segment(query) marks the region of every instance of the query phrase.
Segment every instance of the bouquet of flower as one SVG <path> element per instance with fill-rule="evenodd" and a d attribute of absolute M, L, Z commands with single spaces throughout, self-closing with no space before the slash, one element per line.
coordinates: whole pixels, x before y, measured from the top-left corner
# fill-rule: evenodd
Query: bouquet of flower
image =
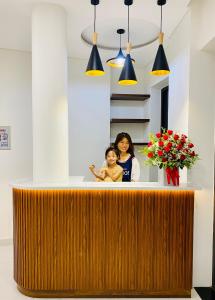
<path fill-rule="evenodd" d="M 184 167 L 191 168 L 192 166 L 199 158 L 198 154 L 195 153 L 193 143 L 189 140 L 185 134 L 181 134 L 175 133 L 171 130 L 163 130 L 163 133 L 151 134 L 149 136 L 149 141 L 148 146 L 141 150 L 148 158 L 145 164 L 157 166 L 161 169 L 164 168 L 166 171 L 168 183 L 169 183 L 170 179 L 178 184 L 179 178 L 178 168 L 184 169 Z"/>

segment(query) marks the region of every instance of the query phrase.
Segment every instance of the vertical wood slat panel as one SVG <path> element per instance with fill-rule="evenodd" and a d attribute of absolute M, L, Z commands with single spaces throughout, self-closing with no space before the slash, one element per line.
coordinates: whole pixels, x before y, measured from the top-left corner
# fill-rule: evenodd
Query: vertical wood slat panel
<path fill-rule="evenodd" d="M 52 296 L 66 294 L 71 296 L 94 295 L 106 296 L 115 295 L 129 296 L 142 295 L 151 295 L 155 296 L 164 295 L 175 296 L 180 295 L 189 296 L 192 285 L 193 212 L 194 206 L 194 193 L 190 191 L 166 191 L 86 190 L 24 190 L 14 189 L 13 194 L 14 230 L 14 277 L 20 289 L 37 293 L 52 292 Z"/>

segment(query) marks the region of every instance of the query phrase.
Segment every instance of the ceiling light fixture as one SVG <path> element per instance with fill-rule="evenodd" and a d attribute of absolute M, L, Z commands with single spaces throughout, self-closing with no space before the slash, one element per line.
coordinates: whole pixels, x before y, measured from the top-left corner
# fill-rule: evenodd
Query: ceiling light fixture
<path fill-rule="evenodd" d="M 166 4 L 166 0 L 158 0 L 157 3 L 161 8 L 161 22 L 160 26 L 159 43 L 159 47 L 156 56 L 154 64 L 151 72 L 149 73 L 156 76 L 161 76 L 166 75 L 170 73 L 170 70 L 168 64 L 163 46 L 164 34 L 162 31 L 162 27 L 163 15 L 162 7 Z"/>
<path fill-rule="evenodd" d="M 99 3 L 99 0 L 91 0 L 91 4 L 94 5 L 94 24 L 93 41 L 93 45 L 89 60 L 85 74 L 89 76 L 101 76 L 105 74 L 102 64 L 100 56 L 98 51 L 97 44 L 97 38 L 98 34 L 96 32 L 96 7 Z"/>
<path fill-rule="evenodd" d="M 120 37 L 120 46 L 119 51 L 117 56 L 106 61 L 107 65 L 114 68 L 121 68 L 125 65 L 124 64 L 126 57 L 123 53 L 121 45 L 121 37 L 123 33 L 124 35 L 125 31 L 124 29 L 118 29 L 117 31 L 117 35 L 118 33 Z M 133 64 L 135 61 L 133 58 L 132 60 Z"/>
<path fill-rule="evenodd" d="M 137 84 L 136 74 L 135 73 L 132 61 L 130 54 L 131 50 L 130 35 L 130 20 L 129 9 L 132 4 L 133 4 L 133 0 L 125 0 L 124 3 L 127 7 L 128 5 L 128 37 L 127 50 L 127 54 L 122 71 L 118 82 L 121 85 L 133 85 Z"/>

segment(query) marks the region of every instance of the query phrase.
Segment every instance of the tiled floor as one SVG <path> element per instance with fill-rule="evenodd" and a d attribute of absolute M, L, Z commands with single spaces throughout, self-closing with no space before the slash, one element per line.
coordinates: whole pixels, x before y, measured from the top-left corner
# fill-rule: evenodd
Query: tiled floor
<path fill-rule="evenodd" d="M 25 296 L 19 293 L 16 288 L 16 285 L 13 279 L 13 256 L 12 245 L 7 245 L 3 246 L 0 246 L 0 299 L 3 300 L 22 300 L 29 298 Z M 201 299 L 198 295 L 194 289 L 192 292 L 192 299 L 196 299 L 197 300 Z M 168 298 L 168 300 L 171 300 L 171 298 Z M 143 299 L 146 300 L 146 298 Z"/>

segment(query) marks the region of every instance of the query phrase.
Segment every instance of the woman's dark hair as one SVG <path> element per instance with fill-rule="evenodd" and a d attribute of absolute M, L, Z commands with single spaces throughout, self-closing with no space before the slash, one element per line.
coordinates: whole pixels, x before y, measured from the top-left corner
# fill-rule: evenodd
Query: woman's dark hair
<path fill-rule="evenodd" d="M 131 155 L 132 158 L 135 157 L 134 152 L 134 147 L 132 141 L 132 140 L 129 134 L 124 132 L 122 132 L 118 134 L 115 141 L 114 146 L 115 149 L 119 151 L 118 147 L 118 143 L 124 139 L 125 137 L 128 140 L 129 144 L 129 148 L 127 152 Z"/>
<path fill-rule="evenodd" d="M 111 151 L 113 151 L 119 159 L 119 151 L 115 148 L 111 146 L 107 148 L 105 152 L 105 158 L 107 158 L 108 153 Z"/>

